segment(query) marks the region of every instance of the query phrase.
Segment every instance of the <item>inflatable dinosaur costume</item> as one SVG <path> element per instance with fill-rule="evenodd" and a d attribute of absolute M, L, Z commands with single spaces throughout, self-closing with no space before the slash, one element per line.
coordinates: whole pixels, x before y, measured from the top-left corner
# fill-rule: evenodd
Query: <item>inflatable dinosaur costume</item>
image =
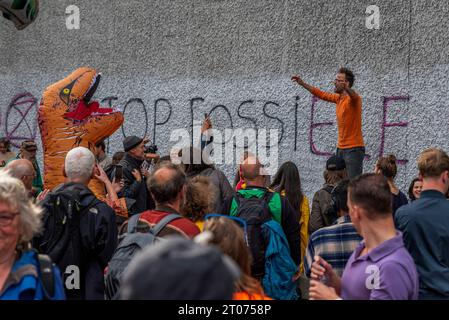
<path fill-rule="evenodd" d="M 95 144 L 114 133 L 122 124 L 124 120 L 122 113 L 117 110 L 109 108 L 101 108 L 98 102 L 90 101 L 99 85 L 101 75 L 91 68 L 85 67 L 78 69 L 66 78 L 50 86 L 44 91 L 39 110 L 39 126 L 41 134 L 44 156 L 44 182 L 45 188 L 51 189 L 64 182 L 63 169 L 66 154 L 74 147 L 82 146 L 92 150 Z M 100 198 L 104 198 L 105 192 L 103 184 L 96 179 L 92 179 L 89 188 Z"/>

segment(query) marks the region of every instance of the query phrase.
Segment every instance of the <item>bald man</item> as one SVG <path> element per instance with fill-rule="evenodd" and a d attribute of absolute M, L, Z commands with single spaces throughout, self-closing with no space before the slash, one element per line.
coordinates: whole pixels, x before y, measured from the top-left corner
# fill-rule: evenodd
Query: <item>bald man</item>
<path fill-rule="evenodd" d="M 266 187 L 266 178 L 267 176 L 258 158 L 250 154 L 242 163 L 241 167 L 242 175 L 244 178 L 246 183 L 250 185 L 262 187 Z"/>
<path fill-rule="evenodd" d="M 241 164 L 242 177 L 246 185 L 245 189 L 239 190 L 236 195 L 229 198 L 224 201 L 221 211 L 222 214 L 239 217 L 245 220 L 251 210 L 261 210 L 262 205 L 260 202 L 264 201 L 267 203 L 270 217 L 264 217 L 265 212 L 256 213 L 259 217 L 258 219 L 266 220 L 265 218 L 274 220 L 280 223 L 288 241 L 290 250 L 290 254 L 294 262 L 299 266 L 300 260 L 300 237 L 299 212 L 292 207 L 286 198 L 275 192 L 268 190 L 266 186 L 266 174 L 264 169 L 259 160 L 255 156 L 251 155 Z M 252 275 L 259 279 L 263 278 L 264 272 L 264 266 L 262 262 L 258 265 L 255 261 L 252 266 Z M 259 250 L 252 250 L 253 256 L 257 255 Z M 243 206 L 246 209 L 242 210 Z M 254 200 L 256 198 L 261 200 Z"/>
<path fill-rule="evenodd" d="M 139 217 L 138 230 L 142 232 L 148 232 L 149 228 L 153 227 L 159 222 L 170 214 L 177 214 L 178 216 L 164 227 L 159 234 L 160 238 L 169 235 L 180 235 L 188 238 L 192 238 L 199 234 L 200 230 L 195 223 L 179 214 L 181 206 L 185 198 L 186 186 L 186 177 L 184 172 L 177 166 L 168 162 L 163 162 L 154 168 L 155 169 L 147 181 L 148 188 L 156 204 L 155 210 L 148 210 L 141 213 Z M 126 231 L 127 224 L 125 224 L 121 231 Z"/>
<path fill-rule="evenodd" d="M 6 168 L 10 174 L 12 176 L 22 181 L 29 194 L 32 195 L 33 191 L 32 184 L 36 174 L 33 164 L 29 160 L 25 159 L 19 159 L 11 161 L 7 164 Z"/>

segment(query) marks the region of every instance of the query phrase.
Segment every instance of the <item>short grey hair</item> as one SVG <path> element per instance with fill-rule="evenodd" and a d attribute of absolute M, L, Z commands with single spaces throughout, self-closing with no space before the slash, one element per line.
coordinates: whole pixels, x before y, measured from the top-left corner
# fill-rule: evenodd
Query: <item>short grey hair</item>
<path fill-rule="evenodd" d="M 76 147 L 68 152 L 65 159 L 65 173 L 69 179 L 73 179 L 77 178 L 86 181 L 88 181 L 92 174 L 95 164 L 95 157 L 93 153 L 88 149 L 84 147 Z"/>
<path fill-rule="evenodd" d="M 28 195 L 28 192 L 21 180 L 10 176 L 6 171 L 0 171 L 0 202 L 7 204 L 11 207 L 12 210 L 19 212 L 20 224 L 20 228 L 19 232 L 20 236 L 18 245 L 26 245 L 31 241 L 34 236 L 40 232 L 42 225 L 41 219 L 42 213 L 42 209 L 35 205 L 32 200 Z"/>
<path fill-rule="evenodd" d="M 29 160 L 25 159 L 15 159 L 7 164 L 6 169 L 11 176 L 18 179 L 22 179 L 23 176 L 31 174 L 34 170 L 33 165 Z"/>

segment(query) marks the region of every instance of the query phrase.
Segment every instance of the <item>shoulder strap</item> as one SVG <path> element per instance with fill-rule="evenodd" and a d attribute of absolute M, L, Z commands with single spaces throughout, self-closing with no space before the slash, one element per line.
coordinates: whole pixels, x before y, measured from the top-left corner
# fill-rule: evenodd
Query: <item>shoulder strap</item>
<path fill-rule="evenodd" d="M 230 216 L 237 216 L 238 212 L 238 208 L 240 204 L 240 199 L 245 197 L 239 192 L 240 190 L 239 191 L 235 193 L 232 197 L 230 208 Z"/>
<path fill-rule="evenodd" d="M 322 189 L 324 190 L 330 194 L 332 194 L 332 193 L 335 188 L 334 186 L 328 185 Z"/>
<path fill-rule="evenodd" d="M 282 217 L 282 202 L 280 193 L 276 192 L 268 192 L 269 194 L 267 197 L 267 201 L 269 209 L 273 219 L 274 220 L 279 223 L 281 223 Z"/>
<path fill-rule="evenodd" d="M 153 234 L 153 235 L 157 236 L 164 227 L 172 221 L 183 217 L 177 214 L 169 214 L 162 219 L 153 227 L 151 231 Z"/>
<path fill-rule="evenodd" d="M 276 192 L 272 192 L 268 190 L 264 193 L 263 197 L 266 201 L 268 203 L 270 202 L 275 194 L 280 194 Z"/>
<path fill-rule="evenodd" d="M 232 197 L 229 211 L 229 215 L 232 216 L 236 216 L 238 212 L 239 201 L 237 197 L 237 195 L 236 195 Z"/>
<path fill-rule="evenodd" d="M 54 279 L 53 264 L 49 256 L 41 254 L 38 254 L 38 256 L 39 270 L 44 293 L 46 298 L 50 300 L 51 299 L 52 299 L 55 293 L 54 286 L 55 286 Z"/>
<path fill-rule="evenodd" d="M 86 206 L 81 209 L 81 211 L 87 211 L 97 204 L 102 202 L 100 201 L 102 200 L 99 200 L 96 196 L 92 194 L 92 199 Z"/>
<path fill-rule="evenodd" d="M 136 215 L 132 215 L 128 220 L 127 231 L 127 233 L 132 233 L 136 231 L 138 223 L 139 217 L 140 219 L 141 214 L 134 214 Z"/>

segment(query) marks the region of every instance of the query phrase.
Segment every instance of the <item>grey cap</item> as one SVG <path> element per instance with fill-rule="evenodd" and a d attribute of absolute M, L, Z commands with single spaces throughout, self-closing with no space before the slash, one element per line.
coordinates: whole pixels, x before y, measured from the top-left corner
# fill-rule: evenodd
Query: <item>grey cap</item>
<path fill-rule="evenodd" d="M 125 152 L 127 152 L 139 145 L 144 139 L 140 138 L 136 136 L 128 136 L 130 137 L 126 137 L 123 141 L 123 147 Z"/>

